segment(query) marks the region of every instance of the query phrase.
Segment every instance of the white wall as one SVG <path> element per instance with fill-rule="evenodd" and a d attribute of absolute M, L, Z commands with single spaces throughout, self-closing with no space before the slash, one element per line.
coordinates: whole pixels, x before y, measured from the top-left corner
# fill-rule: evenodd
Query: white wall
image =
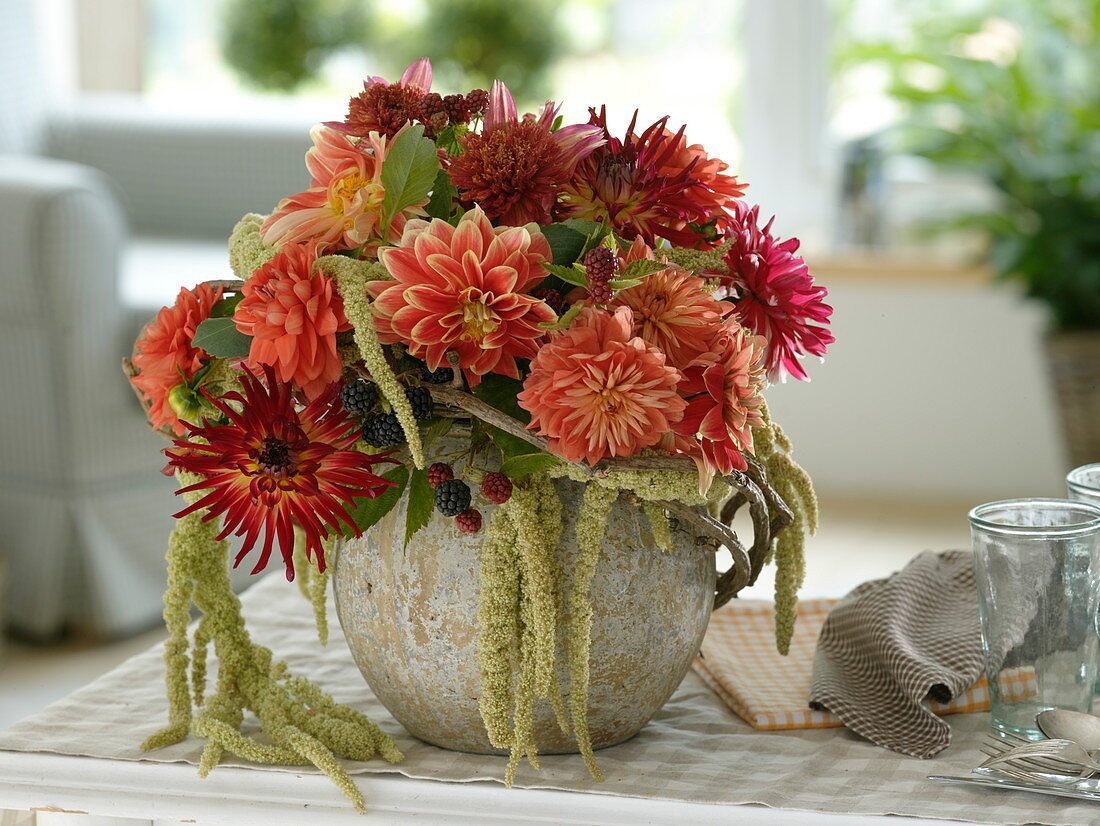
<path fill-rule="evenodd" d="M 774 415 L 795 441 L 796 455 L 823 492 L 889 497 L 960 498 L 978 503 L 1005 497 L 1037 495 L 1064 496 L 1064 458 L 1042 354 L 1042 310 L 1001 286 L 936 280 L 904 282 L 835 279 L 829 286 L 837 340 L 824 364 L 807 364 L 812 383 L 791 382 L 769 389 L 768 400 Z"/>

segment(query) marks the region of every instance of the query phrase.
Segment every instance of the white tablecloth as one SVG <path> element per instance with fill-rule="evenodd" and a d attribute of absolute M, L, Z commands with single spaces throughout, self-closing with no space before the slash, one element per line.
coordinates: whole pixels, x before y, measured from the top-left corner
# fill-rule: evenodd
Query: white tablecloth
<path fill-rule="evenodd" d="M 516 786 L 719 804 L 749 804 L 828 813 L 891 814 L 1003 824 L 1090 824 L 1100 819 L 1100 807 L 1023 793 L 956 787 L 927 780 L 927 774 L 966 774 L 980 759 L 979 745 L 988 727 L 987 713 L 949 716 L 955 742 L 936 759 L 922 761 L 885 751 L 842 729 L 771 732 L 755 731 L 735 715 L 691 672 L 669 702 L 640 734 L 624 744 L 596 753 L 606 781 L 594 782 L 576 755 L 543 756 L 541 773 L 521 765 Z M 268 576 L 244 595 L 245 611 L 255 637 L 288 662 L 294 672 L 310 676 L 337 698 L 361 710 L 395 737 L 406 758 L 397 766 L 378 761 L 345 763 L 351 773 L 397 772 L 411 777 L 453 782 L 503 780 L 504 758 L 450 752 L 419 742 L 406 733 L 373 696 L 352 661 L 332 613 L 332 639 L 326 649 L 318 644 L 310 607 L 280 576 Z M 202 744 L 194 740 L 145 755 L 137 745 L 167 721 L 160 645 L 135 657 L 93 683 L 0 734 L 0 750 L 48 752 L 113 759 L 198 763 Z M 303 772 L 303 768 L 284 769 L 227 761 L 261 771 Z"/>

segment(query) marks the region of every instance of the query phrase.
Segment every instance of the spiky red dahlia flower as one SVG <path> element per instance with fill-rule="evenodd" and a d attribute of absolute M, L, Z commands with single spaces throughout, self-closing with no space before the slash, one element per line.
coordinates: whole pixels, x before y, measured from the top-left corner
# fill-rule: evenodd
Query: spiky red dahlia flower
<path fill-rule="evenodd" d="M 154 429 L 169 425 L 176 435 L 184 435 L 187 431 L 170 402 L 169 395 L 173 388 L 193 378 L 210 354 L 192 344 L 196 328 L 209 317 L 214 304 L 221 298 L 221 288 L 216 290 L 205 284 L 200 284 L 191 290 L 182 287 L 173 306 L 162 308 L 138 340 L 132 362 L 139 372 L 131 381 L 151 404 L 148 415 Z"/>
<path fill-rule="evenodd" d="M 698 438 L 701 448 L 701 458 L 706 470 L 724 473 L 748 468 L 743 451 L 753 452 L 752 428 L 763 424 L 760 408 L 764 383 L 764 353 L 766 342 L 762 337 L 754 336 L 735 322 L 728 322 L 712 344 L 713 350 L 701 355 L 683 371 L 684 378 L 677 390 L 688 403 L 683 416 L 673 427 L 682 436 Z"/>
<path fill-rule="evenodd" d="M 632 455 L 644 448 L 653 446 L 680 420 L 686 405 L 675 389 L 681 373 L 667 364 L 664 353 L 634 335 L 631 310 L 623 306 L 612 312 L 589 306 L 580 312 L 569 329 L 558 335 L 538 351 L 518 399 L 521 406 L 532 414 L 529 427 L 549 439 L 549 450 L 572 461 L 586 460 L 591 466 L 606 457 Z"/>
<path fill-rule="evenodd" d="M 477 204 L 492 218 L 510 226 L 521 226 L 530 222 L 546 224 L 551 222 L 562 184 L 571 177 L 577 164 L 604 141 L 598 127 L 583 124 L 571 125 L 552 132 L 551 128 L 559 109 L 549 101 L 543 107 L 538 118 L 531 116 L 520 119 L 511 95 L 503 83 L 497 80 L 492 87 L 483 129 L 480 134 L 469 134 L 463 140 L 463 152 L 452 161 L 449 171 L 451 180 L 466 203 Z"/>
<path fill-rule="evenodd" d="M 224 524 L 218 540 L 233 534 L 245 538 L 234 567 L 254 548 L 262 533 L 264 540 L 253 574 L 266 568 L 276 540 L 289 580 L 293 580 L 294 526 L 301 528 L 305 536 L 307 558 L 316 560 L 320 572 L 327 567 L 321 540 L 334 532 L 361 534 L 350 515 L 355 498 L 375 498 L 393 483 L 370 472 L 375 463 L 390 461 L 385 455 L 364 454 L 351 449 L 359 436 L 358 424 L 338 404 L 339 387 L 336 383 L 300 412 L 295 408 L 290 387 L 277 380 L 271 367 L 264 367 L 264 382 L 248 373 L 242 374 L 243 394 L 231 393 L 210 401 L 231 423 L 227 425 L 185 425 L 195 439 L 175 441 L 176 449 L 167 449 L 168 468 L 201 475 L 202 481 L 179 489 L 178 494 L 205 489 L 210 492 L 174 516 L 178 518 L 206 508 L 205 521 L 222 515 Z"/>
<path fill-rule="evenodd" d="M 676 134 L 666 128 L 668 117 L 663 118 L 636 135 L 636 111 L 623 140 L 612 137 L 607 128 L 606 109 L 602 107 L 598 114 L 592 108 L 590 122 L 601 130 L 606 142 L 584 159 L 563 191 L 564 199 L 560 211 L 565 216 L 609 222 L 621 236 L 630 240 L 641 238 L 652 247 L 658 237 L 668 239 L 673 245 L 693 248 L 711 246 L 719 241 L 727 214 L 745 187 L 724 172 L 728 165 L 715 158 L 709 158 L 700 145 L 687 145 L 683 127 Z"/>
<path fill-rule="evenodd" d="M 833 307 L 823 302 L 828 290 L 814 282 L 803 259 L 795 254 L 799 246 L 798 238 L 780 242 L 770 234 L 774 216 L 764 228 L 759 227 L 759 206 L 749 207 L 740 201 L 735 209 L 730 234 L 732 244 L 725 258 L 729 271 L 721 280 L 735 292 L 734 302 L 736 314 L 741 323 L 768 341 L 766 364 L 769 381 L 785 381 L 787 374 L 801 380 L 809 379 L 798 359 L 807 354 L 823 357 L 835 337 L 821 325 L 828 324 Z"/>
<path fill-rule="evenodd" d="M 705 288 L 703 280 L 674 266 L 646 276 L 639 285 L 618 292 L 611 306 L 628 306 L 633 312 L 634 334 L 663 351 L 672 365 L 682 370 L 697 357 L 710 351 L 712 343 L 722 329 L 723 319 L 733 312 L 733 304 L 715 299 Z M 652 251 L 639 239 L 623 259 L 624 268 L 633 261 L 655 257 Z"/>
<path fill-rule="evenodd" d="M 253 337 L 247 363 L 253 367 L 268 365 L 274 367 L 280 381 L 293 383 L 311 399 L 316 398 L 341 376 L 342 364 L 336 348 L 336 333 L 352 329 L 344 313 L 343 301 L 330 278 L 313 267 L 317 259 L 315 243 L 306 245 L 289 243 L 284 245 L 278 254 L 253 273 L 243 286 L 243 298 L 235 310 L 234 319 L 238 330 Z"/>
<path fill-rule="evenodd" d="M 364 82 L 364 91 L 350 100 L 348 114 L 343 122 L 330 122 L 325 125 L 347 135 L 365 138 L 373 131 L 392 138 L 409 122 L 419 120 L 419 102 L 430 89 L 432 81 L 432 67 L 427 57 L 416 61 L 407 68 L 400 81 L 391 84 L 381 77 L 372 77 Z"/>
<path fill-rule="evenodd" d="M 519 378 L 515 358 L 533 358 L 546 331 L 540 325 L 554 321 L 556 316 L 544 302 L 525 293 L 547 276 L 541 264 L 552 259 L 548 240 L 534 227 L 493 227 L 485 213 L 476 208 L 464 214 L 456 226 L 438 218 L 429 222 L 415 220 L 408 223 L 401 246 L 380 249 L 378 257 L 395 280 L 372 282 L 368 288 L 375 299 L 373 309 L 376 330 L 382 343 L 404 343 L 412 356 L 423 359 L 431 371 L 447 365 L 447 351 L 455 351 L 469 383 L 476 386 L 484 375 L 491 372 Z"/>

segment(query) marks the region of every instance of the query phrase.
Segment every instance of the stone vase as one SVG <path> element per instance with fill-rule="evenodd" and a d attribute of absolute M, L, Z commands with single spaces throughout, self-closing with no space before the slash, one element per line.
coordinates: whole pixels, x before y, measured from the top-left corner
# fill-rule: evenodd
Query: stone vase
<path fill-rule="evenodd" d="M 357 664 L 375 695 L 411 734 L 438 747 L 476 753 L 500 753 L 489 744 L 477 703 L 482 691 L 477 653 L 480 588 L 479 551 L 483 534 L 461 534 L 450 520 L 438 514 L 404 546 L 405 497 L 402 502 L 362 538 L 343 542 L 337 550 L 333 581 L 340 623 Z M 613 507 L 592 587 L 591 676 L 588 696 L 589 724 L 594 749 L 615 745 L 635 735 L 672 695 L 699 649 L 713 604 L 716 574 L 714 555 L 686 530 L 673 526 L 673 553 L 658 550 L 645 510 L 621 497 Z M 558 554 L 564 589 L 572 588 L 573 562 L 578 552 L 573 530 L 584 487 L 563 479 L 555 483 L 563 505 L 564 531 Z M 534 714 L 535 741 L 543 753 L 577 752 L 574 737 L 562 733 L 547 702 L 539 701 Z M 559 642 L 559 682 L 569 702 L 564 646 Z M 488 524 L 494 506 L 482 509 Z"/>

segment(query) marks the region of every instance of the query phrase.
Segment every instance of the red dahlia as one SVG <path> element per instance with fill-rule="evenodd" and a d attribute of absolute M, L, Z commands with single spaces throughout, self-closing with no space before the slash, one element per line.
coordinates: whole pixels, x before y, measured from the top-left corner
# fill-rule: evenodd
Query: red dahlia
<path fill-rule="evenodd" d="M 374 463 L 393 461 L 382 455 L 368 455 L 351 449 L 359 435 L 357 423 L 341 408 L 337 383 L 299 412 L 293 403 L 290 385 L 277 381 L 272 367 L 264 366 L 265 382 L 247 373 L 241 375 L 244 394 L 230 393 L 210 401 L 231 423 L 224 425 L 185 425 L 194 439 L 175 441 L 176 449 L 167 449 L 168 468 L 200 475 L 203 480 L 183 488 L 177 493 L 204 490 L 209 493 L 174 516 L 178 518 L 206 508 L 204 521 L 220 516 L 225 520 L 219 540 L 233 534 L 245 539 L 233 565 L 237 566 L 263 535 L 264 543 L 252 574 L 265 569 L 277 539 L 288 580 L 294 580 L 293 554 L 295 525 L 305 533 L 307 558 L 316 560 L 320 572 L 326 568 L 321 539 L 333 533 L 361 533 L 349 514 L 356 498 L 376 498 L 392 483 L 370 472 Z"/>

